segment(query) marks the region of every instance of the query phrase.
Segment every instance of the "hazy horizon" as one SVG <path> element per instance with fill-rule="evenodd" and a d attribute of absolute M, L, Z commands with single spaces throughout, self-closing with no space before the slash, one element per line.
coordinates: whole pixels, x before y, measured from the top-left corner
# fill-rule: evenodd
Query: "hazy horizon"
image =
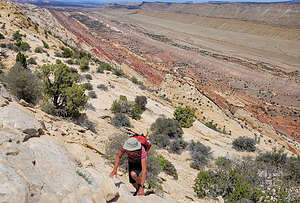
<path fill-rule="evenodd" d="M 262 3 L 267 2 L 265 3 L 276 2 L 280 2 L 289 1 L 287 0 L 227 0 L 229 1 L 225 0 L 53 0 L 56 1 L 65 2 L 69 2 L 88 3 L 107 3 L 130 2 L 144 2 L 142 1 L 149 2 L 172 2 L 176 3 L 176 2 L 180 3 L 185 2 L 192 2 L 196 3 L 213 1 L 226 2 L 253 2 Z"/>

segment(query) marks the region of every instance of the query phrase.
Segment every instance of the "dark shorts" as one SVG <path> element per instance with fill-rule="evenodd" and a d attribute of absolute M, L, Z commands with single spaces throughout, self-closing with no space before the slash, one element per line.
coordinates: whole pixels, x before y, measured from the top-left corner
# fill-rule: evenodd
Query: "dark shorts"
<path fill-rule="evenodd" d="M 136 176 L 139 176 L 142 170 L 142 167 L 141 162 L 135 163 L 128 162 L 129 168 L 128 166 L 129 170 L 129 182 L 131 183 L 135 183 L 136 181 L 131 177 L 130 172 L 133 171 L 138 175 Z"/>

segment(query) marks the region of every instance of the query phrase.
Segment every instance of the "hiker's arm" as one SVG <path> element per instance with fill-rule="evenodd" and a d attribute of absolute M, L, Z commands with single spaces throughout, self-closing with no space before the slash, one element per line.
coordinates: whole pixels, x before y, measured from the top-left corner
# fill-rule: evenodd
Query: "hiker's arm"
<path fill-rule="evenodd" d="M 145 183 L 146 177 L 146 158 L 141 160 L 142 169 L 141 184 L 142 185 L 146 184 Z M 140 187 L 139 190 L 138 195 L 144 195 L 144 188 Z"/>
<path fill-rule="evenodd" d="M 114 168 L 110 175 L 110 177 L 112 177 L 117 173 L 117 169 L 119 165 L 120 161 L 120 160 L 122 157 L 124 153 L 125 152 L 120 151 L 117 156 L 115 161 Z"/>

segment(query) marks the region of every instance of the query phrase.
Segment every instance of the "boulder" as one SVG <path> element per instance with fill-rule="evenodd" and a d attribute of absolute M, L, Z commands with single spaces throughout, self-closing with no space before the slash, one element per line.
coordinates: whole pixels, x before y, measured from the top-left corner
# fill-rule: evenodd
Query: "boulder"
<path fill-rule="evenodd" d="M 7 127 L 5 128 L 17 129 L 23 131 L 29 129 L 37 129 L 35 130 L 42 129 L 42 128 L 41 124 L 36 120 L 32 114 L 28 113 L 27 113 L 16 108 L 11 107 L 9 106 L 5 106 L 7 107 L 0 108 L 0 124 L 2 124 L 4 128 Z"/>
<path fill-rule="evenodd" d="M 0 84 L 0 96 L 8 100 L 8 101 L 12 101 L 12 97 L 11 96 L 3 84 Z"/>

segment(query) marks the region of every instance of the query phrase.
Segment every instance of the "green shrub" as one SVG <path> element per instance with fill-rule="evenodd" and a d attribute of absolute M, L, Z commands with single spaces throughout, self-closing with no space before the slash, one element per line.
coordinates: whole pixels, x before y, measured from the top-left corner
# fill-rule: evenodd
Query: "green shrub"
<path fill-rule="evenodd" d="M 91 83 L 84 83 L 83 86 L 85 89 L 91 91 L 89 90 L 93 90 L 93 87 Z"/>
<path fill-rule="evenodd" d="M 111 111 L 114 113 L 128 113 L 130 109 L 130 106 L 128 102 L 120 99 L 121 100 L 117 100 L 113 101 L 112 108 L 111 106 Z"/>
<path fill-rule="evenodd" d="M 182 140 L 182 136 L 183 132 L 177 120 L 169 119 L 162 117 L 160 117 L 152 124 L 150 128 L 151 132 L 150 138 L 153 144 L 157 145 L 160 148 L 168 149 L 170 152 L 175 153 L 180 153 L 186 146 L 185 142 Z"/>
<path fill-rule="evenodd" d="M 63 51 L 61 55 L 65 58 L 71 58 L 73 54 L 72 50 L 68 48 L 64 47 L 61 47 L 62 51 Z"/>
<path fill-rule="evenodd" d="M 113 73 L 117 76 L 121 77 L 125 75 L 124 72 L 120 69 L 114 69 Z"/>
<path fill-rule="evenodd" d="M 5 77 L 5 81 L 7 84 L 9 88 L 11 93 L 17 97 L 18 99 L 22 99 L 29 103 L 36 104 L 40 98 L 41 94 L 41 88 L 40 90 L 41 83 L 37 77 L 29 70 L 24 68 L 21 63 L 16 63 L 9 71 L 7 75 Z"/>
<path fill-rule="evenodd" d="M 162 170 L 163 171 L 167 174 L 171 176 L 176 180 L 178 180 L 178 176 L 177 171 L 173 164 L 162 156 L 163 155 L 159 155 L 158 158 L 160 165 L 160 166 Z"/>
<path fill-rule="evenodd" d="M 190 164 L 191 168 L 198 169 L 198 170 L 202 168 L 208 164 L 209 160 L 211 157 L 211 148 L 206 146 L 199 142 L 195 142 L 192 140 L 193 141 L 189 144 L 188 149 L 190 151 L 192 163 Z"/>
<path fill-rule="evenodd" d="M 74 64 L 74 61 L 72 59 L 68 59 L 66 62 L 67 64 L 72 65 Z"/>
<path fill-rule="evenodd" d="M 139 105 L 143 111 L 146 109 L 147 99 L 145 96 L 136 96 L 135 101 L 135 103 Z"/>
<path fill-rule="evenodd" d="M 0 45 L 1 48 L 6 48 L 7 46 L 7 45 L 3 43 L 1 44 Z"/>
<path fill-rule="evenodd" d="M 13 35 L 13 40 L 17 41 L 21 41 L 23 36 L 22 33 L 21 35 L 19 31 L 16 31 Z"/>
<path fill-rule="evenodd" d="M 1 33 L 0 34 L 0 39 L 5 39 L 4 35 Z"/>
<path fill-rule="evenodd" d="M 181 127 L 188 128 L 192 126 L 194 121 L 195 121 L 195 110 L 194 110 L 189 107 L 177 107 L 174 112 L 174 117 L 179 123 Z"/>
<path fill-rule="evenodd" d="M 71 73 L 70 68 L 62 63 L 57 64 L 49 65 L 43 65 L 38 72 L 39 77 L 42 79 L 44 84 L 43 89 L 43 93 L 44 103 L 48 102 L 54 105 L 54 108 L 66 113 L 63 115 L 58 115 L 60 116 L 71 117 L 75 118 L 80 116 L 80 111 L 84 109 L 87 102 L 88 98 L 84 93 L 85 89 L 82 85 L 78 84 L 79 79 L 79 75 Z"/>
<path fill-rule="evenodd" d="M 95 91 L 89 91 L 88 94 L 89 97 L 92 98 L 97 98 L 97 93 L 96 95 Z"/>
<path fill-rule="evenodd" d="M 112 71 L 112 67 L 107 63 L 104 62 L 100 62 L 100 65 L 97 70 L 100 69 L 110 71 Z"/>
<path fill-rule="evenodd" d="M 54 56 L 55 54 L 55 57 L 59 57 L 62 58 L 63 57 L 61 53 L 55 52 Z"/>
<path fill-rule="evenodd" d="M 256 149 L 255 144 L 256 146 L 256 144 L 255 140 L 244 136 L 245 137 L 240 137 L 234 140 L 232 144 L 234 149 L 238 151 L 243 151 L 254 152 Z"/>
<path fill-rule="evenodd" d="M 86 74 L 84 75 L 87 80 L 92 80 L 92 75 L 90 74 Z"/>
<path fill-rule="evenodd" d="M 108 87 L 103 84 L 99 84 L 98 86 L 97 84 L 97 88 L 103 90 L 104 91 L 108 91 Z"/>
<path fill-rule="evenodd" d="M 113 126 L 114 125 L 116 127 L 131 127 L 131 124 L 129 118 L 125 115 L 127 114 L 121 113 L 116 113 L 114 117 L 111 122 Z"/>
<path fill-rule="evenodd" d="M 141 115 L 143 112 L 140 106 L 141 105 L 135 104 L 133 105 L 131 105 L 129 112 L 129 116 L 134 119 L 136 120 L 140 120 L 141 119 Z"/>
<path fill-rule="evenodd" d="M 104 69 L 100 66 L 98 67 L 97 68 L 96 72 L 99 73 L 104 73 Z"/>
<path fill-rule="evenodd" d="M 124 101 L 128 101 L 127 97 L 123 95 L 120 95 L 119 100 Z"/>
<path fill-rule="evenodd" d="M 29 58 L 27 61 L 28 65 L 29 64 L 37 65 L 36 59 L 34 58 Z"/>
<path fill-rule="evenodd" d="M 18 41 L 14 44 L 16 46 L 13 48 L 18 50 L 16 51 L 28 51 L 30 49 L 30 45 L 27 43 L 20 40 L 16 40 Z"/>
<path fill-rule="evenodd" d="M 78 74 L 78 70 L 72 67 L 70 69 L 70 73 L 74 74 Z"/>
<path fill-rule="evenodd" d="M 48 49 L 49 47 L 49 46 L 43 39 L 42 42 L 45 49 Z M 47 33 L 46 30 L 45 33 Z"/>
<path fill-rule="evenodd" d="M 39 47 L 36 47 L 34 51 L 36 53 L 43 53 L 44 52 L 43 48 Z"/>
<path fill-rule="evenodd" d="M 160 117 L 152 124 L 150 129 L 154 135 L 159 135 L 159 134 L 168 136 L 171 139 L 181 138 L 183 134 L 183 131 L 178 122 L 178 121 L 172 119 L 161 117 Z"/>
<path fill-rule="evenodd" d="M 84 71 L 88 71 L 89 69 L 89 62 L 87 58 L 81 58 L 80 61 L 80 70 L 84 72 Z"/>
<path fill-rule="evenodd" d="M 210 197 L 216 198 L 218 196 L 222 196 L 226 202 L 237 202 L 246 199 L 253 202 L 298 202 L 300 199 L 300 194 L 295 191 L 300 186 L 296 184 L 295 185 L 296 179 L 287 183 L 284 175 L 286 171 L 280 167 L 271 168 L 268 164 L 247 158 L 242 160 L 232 161 L 222 157 L 216 161 L 216 169 L 211 169 L 207 171 L 200 171 L 196 179 L 195 178 L 194 190 L 199 198 Z"/>
<path fill-rule="evenodd" d="M 27 63 L 25 55 L 20 52 L 19 52 L 16 57 L 16 63 L 20 63 L 24 68 L 27 68 Z"/>

